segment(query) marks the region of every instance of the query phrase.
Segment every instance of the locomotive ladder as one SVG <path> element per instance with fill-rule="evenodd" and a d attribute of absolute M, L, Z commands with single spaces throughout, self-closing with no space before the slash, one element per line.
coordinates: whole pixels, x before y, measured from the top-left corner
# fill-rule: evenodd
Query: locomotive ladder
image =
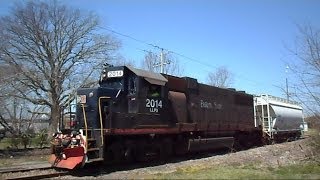
<path fill-rule="evenodd" d="M 86 163 L 96 162 L 99 161 L 103 161 L 103 126 L 101 117 L 100 119 L 100 128 L 94 127 L 88 127 L 88 123 L 85 110 L 85 106 L 83 104 L 82 106 L 83 116 L 85 128 L 84 129 L 84 133 L 86 137 L 86 157 L 87 155 Z"/>

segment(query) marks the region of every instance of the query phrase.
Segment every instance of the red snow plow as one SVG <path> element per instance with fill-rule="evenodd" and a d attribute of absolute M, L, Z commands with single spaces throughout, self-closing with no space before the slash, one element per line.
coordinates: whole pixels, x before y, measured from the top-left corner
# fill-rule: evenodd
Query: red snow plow
<path fill-rule="evenodd" d="M 69 169 L 73 169 L 81 166 L 84 165 L 85 157 L 86 156 L 85 151 L 85 143 L 83 138 L 82 135 L 75 131 L 73 131 L 69 134 L 56 133 L 52 142 L 51 141 L 52 147 L 51 145 L 52 150 L 51 157 L 50 155 L 49 161 L 52 165 L 54 167 Z"/>

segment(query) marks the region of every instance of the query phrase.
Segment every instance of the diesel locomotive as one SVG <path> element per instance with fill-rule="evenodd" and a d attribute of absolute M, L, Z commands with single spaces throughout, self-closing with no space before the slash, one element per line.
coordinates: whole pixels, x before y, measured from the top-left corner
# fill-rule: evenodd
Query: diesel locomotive
<path fill-rule="evenodd" d="M 263 139 L 274 138 L 265 129 L 264 118 L 257 118 L 253 96 L 242 91 L 237 91 L 233 89 L 220 88 L 200 83 L 195 78 L 185 77 L 177 77 L 169 75 L 151 72 L 126 66 L 113 67 L 109 66 L 104 68 L 99 81 L 99 87 L 93 88 L 80 88 L 77 92 L 76 114 L 70 129 L 61 128 L 61 132 L 56 133 L 52 142 L 52 153 L 49 161 L 55 167 L 71 169 L 93 162 L 102 161 L 106 163 L 114 163 L 136 161 L 146 161 L 155 157 L 165 158 L 175 154 L 184 154 L 190 152 L 223 148 L 243 148 L 262 143 Z M 292 135 L 300 136 L 301 129 L 297 128 Z M 265 107 L 261 106 L 260 113 Z"/>

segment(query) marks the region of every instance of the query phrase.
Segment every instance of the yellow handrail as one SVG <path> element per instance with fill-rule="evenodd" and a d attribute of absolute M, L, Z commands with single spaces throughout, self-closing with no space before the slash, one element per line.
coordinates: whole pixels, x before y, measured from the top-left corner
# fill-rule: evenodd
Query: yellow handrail
<path fill-rule="evenodd" d="M 88 131 L 87 120 L 85 110 L 84 104 L 81 104 L 83 113 L 85 128 L 86 135 L 85 148 L 86 153 L 88 148 L 88 146 L 87 148 L 88 142 Z"/>
<path fill-rule="evenodd" d="M 98 105 L 99 111 L 100 125 L 101 129 L 100 127 L 101 135 L 101 145 L 105 144 L 104 143 L 104 141 L 103 136 L 104 138 L 103 133 L 103 122 L 101 108 L 101 99 L 110 99 L 110 97 L 105 97 L 101 96 L 103 97 L 99 97 L 99 101 Z"/>

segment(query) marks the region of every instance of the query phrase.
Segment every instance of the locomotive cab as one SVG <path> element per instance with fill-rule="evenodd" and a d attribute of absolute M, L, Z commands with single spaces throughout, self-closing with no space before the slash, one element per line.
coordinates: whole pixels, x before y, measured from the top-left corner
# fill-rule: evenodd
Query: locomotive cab
<path fill-rule="evenodd" d="M 99 83 L 101 86 L 95 89 L 97 91 L 96 96 L 92 102 L 94 107 L 94 103 L 98 102 L 96 109 L 101 111 L 96 113 L 95 119 L 90 120 L 97 122 L 101 115 L 103 128 L 110 129 L 139 128 L 143 128 L 149 125 L 164 124 L 168 124 L 168 122 L 163 122 L 163 116 L 167 110 L 167 89 L 164 85 L 168 80 L 160 74 L 150 72 L 125 66 L 121 66 L 119 67 L 107 67 L 104 69 Z M 79 89 L 78 95 L 90 95 L 90 89 Z M 90 107 L 91 103 L 88 104 Z"/>

